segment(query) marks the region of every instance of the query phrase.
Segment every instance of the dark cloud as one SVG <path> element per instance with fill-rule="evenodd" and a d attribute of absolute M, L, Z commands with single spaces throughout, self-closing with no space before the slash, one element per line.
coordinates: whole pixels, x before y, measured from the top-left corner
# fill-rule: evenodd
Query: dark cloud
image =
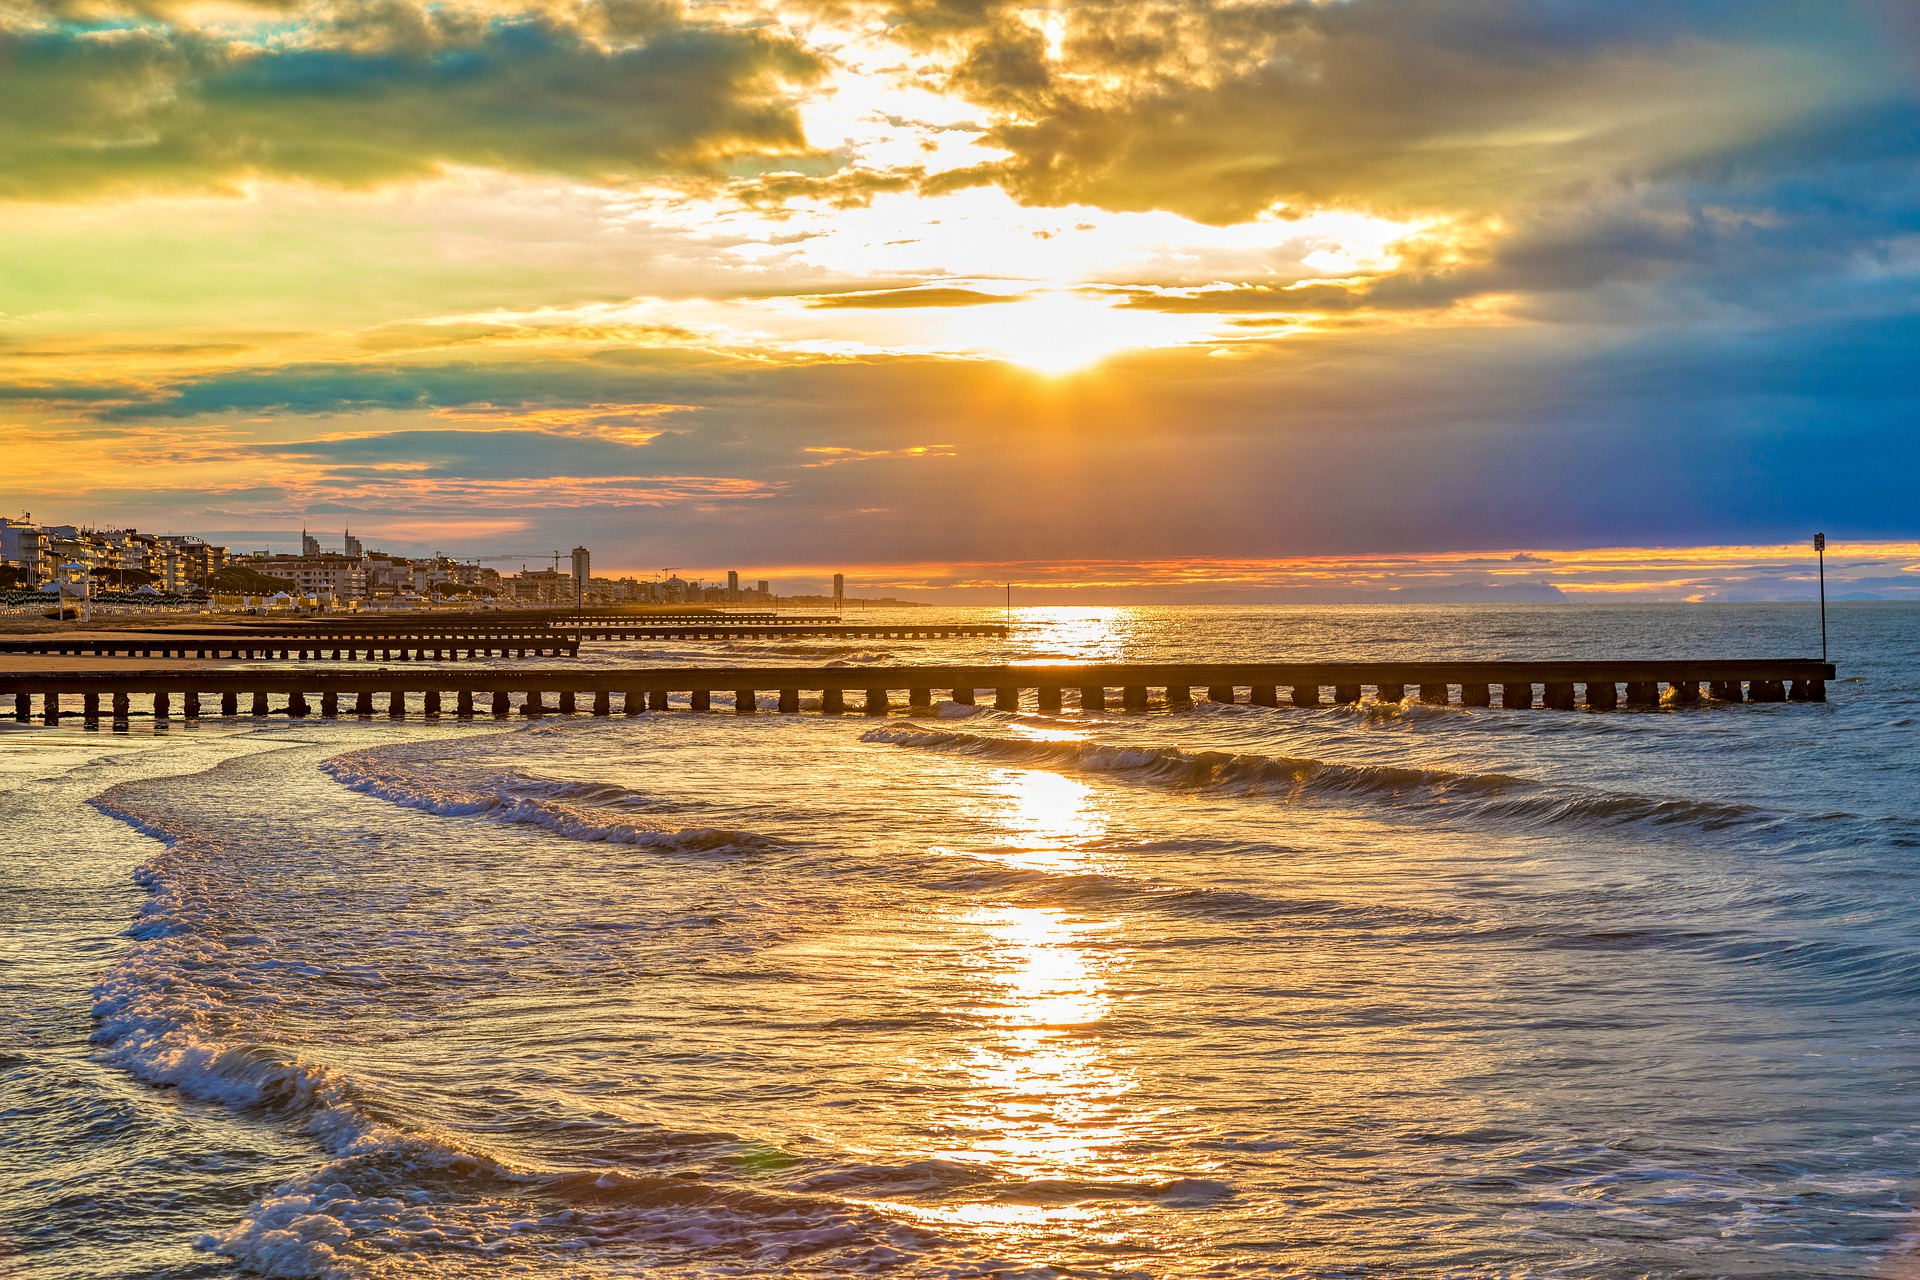
<path fill-rule="evenodd" d="M 475 430 L 450 428 L 375 432 L 251 446 L 253 454 L 309 462 L 338 478 L 403 475 L 407 479 L 474 478 L 516 478 L 536 481 L 554 477 L 628 476 L 654 469 L 646 446 L 535 430 Z M 404 464 L 404 472 L 392 471 L 396 464 Z"/>
<path fill-rule="evenodd" d="M 693 24 L 664 7 L 594 5 L 564 20 L 539 11 L 495 16 L 393 3 L 332 10 L 311 21 L 248 38 L 158 20 L 87 26 L 44 20 L 0 25 L 0 196 L 22 199 L 65 198 L 116 188 L 221 188 L 252 177 L 294 178 L 354 186 L 427 175 L 446 165 L 469 165 L 613 180 L 664 173 L 712 173 L 740 157 L 791 155 L 806 148 L 790 92 L 820 73 L 817 59 L 777 33 Z"/>
<path fill-rule="evenodd" d="M 1550 0 L 1351 0 L 1347 3 L 1084 0 L 1063 10 L 1067 27 L 1057 55 L 1012 4 L 905 0 L 891 7 L 901 32 L 947 54 L 949 82 L 998 115 L 990 136 L 1012 155 L 958 179 L 996 182 L 1036 205 L 1085 202 L 1118 209 L 1171 209 L 1214 222 L 1239 221 L 1273 205 L 1362 207 L 1392 213 L 1472 210 L 1566 195 L 1611 182 L 1662 179 L 1720 161 L 1809 118 L 1898 92 L 1895 62 L 1880 46 L 1870 17 L 1853 5 L 1760 0 L 1748 5 L 1577 3 Z"/>
<path fill-rule="evenodd" d="M 723 370 L 695 368 L 672 358 L 641 360 L 646 353 L 632 353 L 629 364 L 606 364 L 585 360 L 509 363 L 451 362 L 431 365 L 313 364 L 227 372 L 153 386 L 134 398 L 125 390 L 75 386 L 47 387 L 39 398 L 81 404 L 100 399 L 115 401 L 99 416 L 120 421 L 156 418 L 184 418 L 236 413 L 296 416 L 474 407 L 492 412 L 504 404 L 526 409 L 606 405 L 670 407 L 725 395 L 740 378 Z"/>

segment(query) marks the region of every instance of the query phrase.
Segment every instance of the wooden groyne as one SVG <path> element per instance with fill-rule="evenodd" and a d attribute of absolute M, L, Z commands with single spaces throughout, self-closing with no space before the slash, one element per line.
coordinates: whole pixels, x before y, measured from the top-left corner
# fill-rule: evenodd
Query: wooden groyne
<path fill-rule="evenodd" d="M 817 621 L 783 619 L 776 623 L 737 623 L 724 620 L 664 623 L 597 620 L 568 625 L 555 631 L 585 640 L 608 641 L 654 640 L 705 640 L 787 638 L 797 637 L 859 639 L 942 639 L 968 637 L 1006 637 L 1009 629 L 1003 624 L 957 624 L 849 623 L 831 618 Z"/>
<path fill-rule="evenodd" d="M 779 624 L 679 621 L 620 623 L 591 622 L 552 628 L 481 623 L 399 625 L 388 623 L 302 622 L 277 625 L 226 625 L 0 638 L 0 654 L 226 660 L 437 660 L 577 656 L 582 641 L 721 640 L 745 638 L 942 639 L 961 637 L 1005 637 L 1006 626 L 962 624 L 886 625 L 783 622 Z"/>
<path fill-rule="evenodd" d="M 0 660 L 9 655 L 26 655 L 214 660 L 347 661 L 472 660 L 487 658 L 576 657 L 580 637 L 548 631 L 531 632 L 523 628 L 512 631 L 471 631 L 428 629 L 401 631 L 351 628 L 295 631 L 246 628 L 61 635 L 0 639 Z"/>
<path fill-rule="evenodd" d="M 156 719 L 217 715 L 504 715 L 582 712 L 605 715 L 667 710 L 672 695 L 683 695 L 694 712 L 722 707 L 745 715 L 758 710 L 761 693 L 775 694 L 779 712 L 799 712 L 804 694 L 817 693 L 821 712 L 884 714 L 902 693 L 908 708 L 927 709 L 944 693 L 952 702 L 1052 712 L 1073 704 L 1091 710 L 1126 709 L 1191 707 L 1197 692 L 1208 701 L 1305 707 L 1374 701 L 1599 711 L 1736 702 L 1822 702 L 1834 667 L 1811 659 L 1743 660 L 1267 664 L 1227 663 L 820 667 L 731 666 L 727 667 L 526 669 L 384 668 L 76 670 L 0 673 L 0 699 L 12 694 L 16 719 L 30 720 L 38 697 L 41 717 L 52 721 L 74 712 L 97 721 L 104 705 L 117 722 L 129 718 L 135 697 Z"/>

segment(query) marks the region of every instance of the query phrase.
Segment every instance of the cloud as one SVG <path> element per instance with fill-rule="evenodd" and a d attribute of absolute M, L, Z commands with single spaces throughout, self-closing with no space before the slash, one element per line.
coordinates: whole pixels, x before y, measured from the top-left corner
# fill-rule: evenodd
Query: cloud
<path fill-rule="evenodd" d="M 808 302 L 809 307 L 817 309 L 875 309 L 963 307 L 1016 302 L 1022 298 L 1020 294 L 993 294 L 970 289 L 949 287 L 919 287 L 902 289 L 814 295 Z"/>
<path fill-rule="evenodd" d="M 354 187 L 431 176 L 453 165 L 528 171 L 610 182 L 663 174 L 714 174 L 742 158 L 796 155 L 807 149 L 791 95 L 821 73 L 816 57 L 772 30 L 693 23 L 666 6 L 591 4 L 567 18 L 539 10 L 504 13 L 367 0 L 244 33 L 155 20 L 84 25 L 51 19 L 0 21 L 0 65 L 6 66 L 6 93 L 0 96 L 0 199 L 62 199 L 133 189 L 235 189 L 247 180 L 281 177 Z"/>
<path fill-rule="evenodd" d="M 906 0 L 893 8 L 904 33 L 943 55 L 950 84 L 994 113 L 989 139 L 1011 154 L 944 180 L 998 182 L 1032 204 L 1090 203 L 1111 209 L 1173 209 L 1210 222 L 1239 222 L 1271 206 L 1360 208 L 1390 213 L 1466 211 L 1577 194 L 1607 183 L 1664 179 L 1717 162 L 1824 112 L 1885 98 L 1898 90 L 1893 66 L 1868 25 L 1844 5 L 1810 8 L 1782 0 L 1738 6 L 1551 3 L 1546 0 L 1355 0 L 1335 5 L 1292 0 L 1247 4 L 1086 0 L 1062 10 L 1063 32 L 1055 43 L 1010 4 Z"/>
<path fill-rule="evenodd" d="M 803 464 L 809 468 L 827 467 L 853 462 L 866 462 L 887 459 L 952 458 L 957 452 L 952 445 L 937 444 L 890 449 L 861 449 L 839 446 L 807 446 L 801 451 L 817 459 Z"/>

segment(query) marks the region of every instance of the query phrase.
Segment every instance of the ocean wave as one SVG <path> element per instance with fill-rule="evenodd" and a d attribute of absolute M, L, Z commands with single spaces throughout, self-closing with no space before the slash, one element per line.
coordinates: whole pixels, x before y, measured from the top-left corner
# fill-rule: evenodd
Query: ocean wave
<path fill-rule="evenodd" d="M 449 817 L 479 816 L 504 823 L 535 826 L 568 839 L 634 846 L 669 852 L 757 851 L 778 847 L 782 842 L 755 832 L 719 827 L 674 827 L 639 817 L 637 812 L 658 806 L 650 797 L 613 784 L 539 778 L 514 770 L 487 772 L 459 769 L 434 758 L 434 749 L 375 747 L 338 755 L 322 763 L 320 769 L 345 787 L 405 807 Z"/>
<path fill-rule="evenodd" d="M 1186 789 L 1207 789 L 1248 796 L 1281 796 L 1288 799 L 1370 799 L 1402 805 L 1446 806 L 1478 817 L 1535 825 L 1684 825 L 1710 830 L 1772 823 L 1786 816 L 1775 811 L 1737 803 L 1638 795 L 1555 786 L 1525 777 L 1421 767 L 1334 762 L 1321 759 L 1212 751 L 1191 752 L 1170 746 L 1129 746 L 1086 741 L 1040 741 L 927 727 L 881 726 L 865 732 L 864 741 L 983 757 L 1008 763 L 1122 775 L 1130 780 Z"/>

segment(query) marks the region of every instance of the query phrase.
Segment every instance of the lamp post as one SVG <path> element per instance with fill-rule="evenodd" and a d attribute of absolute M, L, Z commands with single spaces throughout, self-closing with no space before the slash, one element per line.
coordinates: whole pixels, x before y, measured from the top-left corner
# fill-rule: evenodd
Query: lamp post
<path fill-rule="evenodd" d="M 1822 662 L 1828 661 L 1828 648 L 1825 587 L 1824 582 L 1824 551 L 1826 544 L 1825 532 L 1817 532 L 1814 536 L 1814 547 L 1818 556 L 1819 570 L 1819 591 L 1822 646 Z"/>

